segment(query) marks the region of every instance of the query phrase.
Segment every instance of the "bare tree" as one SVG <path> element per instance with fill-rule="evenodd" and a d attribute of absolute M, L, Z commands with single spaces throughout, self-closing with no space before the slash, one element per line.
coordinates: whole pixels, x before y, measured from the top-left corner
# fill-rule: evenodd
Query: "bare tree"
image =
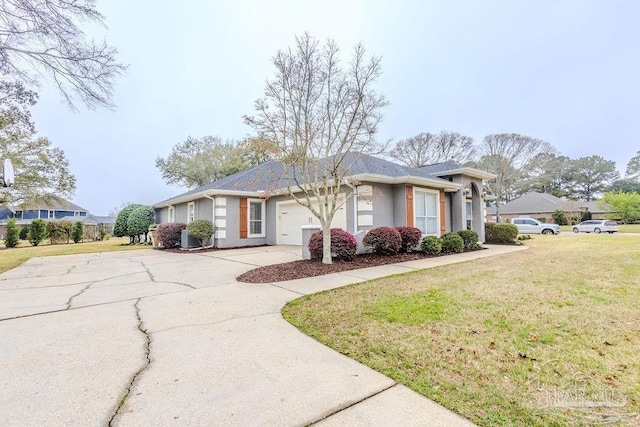
<path fill-rule="evenodd" d="M 272 60 L 276 68 L 276 78 L 267 82 L 264 98 L 255 101 L 256 116 L 244 116 L 246 123 L 256 131 L 262 148 L 284 164 L 283 175 L 287 194 L 301 205 L 307 207 L 320 222 L 323 233 L 323 263 L 331 264 L 330 227 L 335 213 L 349 196 L 339 196 L 351 167 L 362 155 L 382 152 L 385 148 L 375 140 L 375 136 L 382 117 L 381 110 L 388 104 L 385 98 L 373 90 L 373 85 L 381 74 L 380 57 L 365 58 L 365 48 L 360 44 L 355 47 L 352 58 L 346 67 L 341 67 L 338 55 L 339 49 L 335 42 L 330 40 L 323 45 L 306 33 L 296 39 L 295 46 L 284 51 L 279 51 Z"/>
<path fill-rule="evenodd" d="M 74 100 L 77 96 L 85 105 L 91 108 L 99 106 L 112 107 L 113 80 L 127 68 L 115 60 L 117 50 L 107 45 L 104 41 L 99 43 L 87 39 L 80 27 L 79 23 L 90 22 L 103 24 L 104 18 L 95 8 L 95 0 L 48 0 L 44 1 L 24 0 L 0 0 L 0 75 L 37 84 L 41 76 L 48 76 L 57 87 L 68 105 L 74 109 Z"/>
<path fill-rule="evenodd" d="M 410 167 L 417 167 L 429 164 L 450 161 L 454 161 L 458 163 L 465 163 L 474 160 L 477 153 L 473 138 L 461 134 L 456 132 L 443 131 L 438 134 L 422 133 L 398 142 L 395 147 L 389 154 L 392 157 Z"/>
<path fill-rule="evenodd" d="M 482 169 L 495 174 L 496 178 L 490 181 L 488 185 L 497 198 L 496 203 L 496 216 L 499 221 L 499 207 L 502 202 L 509 202 L 516 188 L 517 183 L 525 176 L 525 171 L 535 168 L 534 162 L 543 160 L 541 153 L 556 154 L 552 145 L 545 141 L 538 139 L 513 133 L 487 135 L 480 147 L 481 157 L 478 163 Z"/>

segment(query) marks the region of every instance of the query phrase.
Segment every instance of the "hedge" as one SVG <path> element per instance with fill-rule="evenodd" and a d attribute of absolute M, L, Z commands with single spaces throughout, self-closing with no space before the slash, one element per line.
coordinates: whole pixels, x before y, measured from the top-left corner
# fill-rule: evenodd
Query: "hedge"
<path fill-rule="evenodd" d="M 439 237 L 433 236 L 425 236 L 421 242 L 421 248 L 424 253 L 431 255 L 437 255 L 441 253 L 442 247 L 442 241 Z"/>
<path fill-rule="evenodd" d="M 180 247 L 181 243 L 181 231 L 187 229 L 187 224 L 178 222 L 176 223 L 172 223 L 160 224 L 157 229 L 159 245 L 164 248 L 171 248 Z"/>
<path fill-rule="evenodd" d="M 421 230 L 415 227 L 408 227 L 402 226 L 400 227 L 396 227 L 396 229 L 400 234 L 402 239 L 401 252 L 408 252 L 413 249 L 417 248 L 421 244 L 422 234 Z"/>
<path fill-rule="evenodd" d="M 356 254 L 357 244 L 356 238 L 347 231 L 337 228 L 333 228 L 330 230 L 331 236 L 331 249 L 332 257 L 338 259 L 338 260 L 351 261 Z M 311 254 L 312 258 L 323 258 L 323 240 L 322 229 L 312 234 L 308 244 L 308 248 Z"/>
<path fill-rule="evenodd" d="M 402 238 L 399 231 L 390 227 L 379 227 L 369 230 L 366 234 L 363 240 L 364 245 L 372 248 L 375 253 L 383 255 L 393 255 L 398 253 L 402 246 Z"/>
<path fill-rule="evenodd" d="M 451 232 L 452 233 L 447 233 L 442 236 L 442 253 L 459 253 L 464 251 L 464 242 L 462 238 L 459 234 Z"/>

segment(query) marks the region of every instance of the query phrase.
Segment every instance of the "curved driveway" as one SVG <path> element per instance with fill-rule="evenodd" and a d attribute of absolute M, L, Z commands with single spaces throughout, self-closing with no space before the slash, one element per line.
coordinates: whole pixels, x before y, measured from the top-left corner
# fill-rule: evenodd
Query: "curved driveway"
<path fill-rule="evenodd" d="M 467 421 L 363 365 L 333 351 L 298 331 L 281 317 L 280 310 L 287 301 L 314 292 L 385 275 L 514 250 L 498 247 L 480 252 L 353 271 L 274 284 L 248 284 L 236 282 L 235 276 L 256 266 L 298 260 L 300 248 L 279 246 L 189 254 L 166 253 L 153 250 L 38 258 L 0 276 L 0 379 L 2 386 L 0 417 L 4 426 L 81 425 L 306 425 L 318 422 L 324 425 L 469 425 Z"/>

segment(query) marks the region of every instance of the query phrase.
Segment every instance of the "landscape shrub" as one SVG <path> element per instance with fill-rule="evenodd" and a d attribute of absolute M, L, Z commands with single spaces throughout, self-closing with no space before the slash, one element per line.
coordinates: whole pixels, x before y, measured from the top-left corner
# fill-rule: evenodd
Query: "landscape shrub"
<path fill-rule="evenodd" d="M 108 235 L 105 229 L 104 225 L 100 224 L 98 234 L 100 242 L 101 241 L 106 240 L 106 236 Z"/>
<path fill-rule="evenodd" d="M 464 246 L 464 250 L 470 250 L 475 249 L 478 245 L 479 236 L 475 231 L 469 230 L 461 230 L 456 233 L 463 239 Z"/>
<path fill-rule="evenodd" d="M 568 220 L 566 216 L 563 211 L 559 210 L 555 210 L 551 215 L 554 223 L 560 225 L 566 225 L 568 224 Z"/>
<path fill-rule="evenodd" d="M 581 218 L 581 222 L 584 221 L 591 220 L 592 218 L 592 213 L 590 211 L 586 211 L 582 214 Z"/>
<path fill-rule="evenodd" d="M 441 237 L 442 241 L 442 253 L 459 253 L 464 251 L 464 243 L 463 239 L 459 234 L 451 232 L 445 234 Z"/>
<path fill-rule="evenodd" d="M 137 236 L 144 235 L 144 240 L 146 243 L 149 227 L 155 221 L 155 215 L 153 207 L 144 205 L 139 205 L 132 210 L 127 217 L 127 222 L 126 235 L 130 236 L 130 238 L 136 238 Z"/>
<path fill-rule="evenodd" d="M 543 223 L 547 223 L 547 218 L 545 217 L 537 217 L 539 218 L 535 218 L 539 221 Z"/>
<path fill-rule="evenodd" d="M 489 242 L 493 240 L 493 228 L 495 225 L 495 223 L 489 222 L 485 222 L 485 241 Z"/>
<path fill-rule="evenodd" d="M 339 260 L 351 261 L 356 254 L 357 244 L 356 238 L 347 231 L 337 228 L 331 228 L 331 248 L 332 258 L 335 258 Z M 323 240 L 322 229 L 312 234 L 308 244 L 308 248 L 311 254 L 312 258 L 322 258 L 323 254 Z"/>
<path fill-rule="evenodd" d="M 517 226 L 512 224 L 506 223 L 497 223 L 493 225 L 490 241 L 489 239 L 486 240 L 495 243 L 514 243 L 516 239 L 518 234 L 518 230 Z"/>
<path fill-rule="evenodd" d="M 160 224 L 157 230 L 159 242 L 161 247 L 166 248 L 172 248 L 179 247 L 181 243 L 181 231 L 186 229 L 187 225 L 184 223 L 167 223 L 165 224 Z"/>
<path fill-rule="evenodd" d="M 113 233 L 115 237 L 120 237 L 129 236 L 132 243 L 134 235 L 128 234 L 128 219 L 130 215 L 134 210 L 143 205 L 135 204 L 130 204 L 122 208 L 118 213 L 114 226 Z"/>
<path fill-rule="evenodd" d="M 431 255 L 437 255 L 441 253 L 442 249 L 442 241 L 439 237 L 433 236 L 425 236 L 421 242 L 421 248 L 424 253 Z"/>
<path fill-rule="evenodd" d="M 16 224 L 16 220 L 13 218 L 7 221 L 6 227 L 5 246 L 8 248 L 14 248 L 18 245 L 19 241 L 19 234 L 18 228 Z"/>
<path fill-rule="evenodd" d="M 400 234 L 402 240 L 400 252 L 408 252 L 413 249 L 417 248 L 420 244 L 422 237 L 422 233 L 419 228 L 413 227 L 408 227 L 403 226 L 399 227 L 396 227 L 396 229 Z"/>
<path fill-rule="evenodd" d="M 76 221 L 73 225 L 73 227 L 71 233 L 71 237 L 74 242 L 74 243 L 78 243 L 82 241 L 84 232 L 84 226 L 82 222 L 80 221 Z"/>
<path fill-rule="evenodd" d="M 20 229 L 19 236 L 20 240 L 27 240 L 28 236 L 28 226 L 22 226 Z"/>
<path fill-rule="evenodd" d="M 57 244 L 69 243 L 73 226 L 72 222 L 66 221 L 51 220 L 46 223 L 46 231 L 52 245 Z"/>
<path fill-rule="evenodd" d="M 188 224 L 187 227 L 188 234 L 196 238 L 200 241 L 200 246 L 203 247 L 205 246 L 205 242 L 214 234 L 215 230 L 212 222 L 208 220 L 195 220 Z"/>
<path fill-rule="evenodd" d="M 402 238 L 400 232 L 394 228 L 388 227 L 378 227 L 368 231 L 364 237 L 363 242 L 364 246 L 372 247 L 374 252 L 381 255 L 393 255 L 398 253 L 402 246 Z"/>
<path fill-rule="evenodd" d="M 28 238 L 29 242 L 34 246 L 38 246 L 41 242 L 47 238 L 46 222 L 42 219 L 34 219 L 29 225 Z"/>

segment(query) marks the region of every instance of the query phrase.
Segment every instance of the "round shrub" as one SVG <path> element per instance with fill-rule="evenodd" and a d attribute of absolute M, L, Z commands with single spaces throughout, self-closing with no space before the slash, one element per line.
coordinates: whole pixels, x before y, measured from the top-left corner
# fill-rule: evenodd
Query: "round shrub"
<path fill-rule="evenodd" d="M 19 236 L 20 240 L 27 240 L 28 236 L 28 226 L 24 226 L 20 228 Z"/>
<path fill-rule="evenodd" d="M 347 231 L 337 228 L 331 228 L 331 248 L 332 258 L 335 258 L 339 260 L 351 261 L 356 254 L 357 244 L 356 238 Z M 320 231 L 313 233 L 309 240 L 308 247 L 311 254 L 312 258 L 323 258 L 323 240 L 322 229 Z"/>
<path fill-rule="evenodd" d="M 144 205 L 140 205 L 132 210 L 127 217 L 127 222 L 126 235 L 131 236 L 138 236 L 144 234 L 146 239 L 150 224 L 154 223 L 155 216 L 153 207 Z"/>
<path fill-rule="evenodd" d="M 464 246 L 464 250 L 471 250 L 476 248 L 478 244 L 478 240 L 479 238 L 478 234 L 474 231 L 470 230 L 461 230 L 456 233 L 463 239 Z"/>
<path fill-rule="evenodd" d="M 442 253 L 459 253 L 464 251 L 464 242 L 462 238 L 456 233 L 447 233 L 442 236 Z"/>
<path fill-rule="evenodd" d="M 516 225 L 507 223 L 497 223 L 493 225 L 491 237 L 490 241 L 496 243 L 514 243 L 517 237 L 518 233 L 518 229 Z"/>
<path fill-rule="evenodd" d="M 398 253 L 402 245 L 402 238 L 399 231 L 390 227 L 380 227 L 369 230 L 362 241 L 365 246 L 372 247 L 374 252 L 381 255 L 393 255 Z"/>
<path fill-rule="evenodd" d="M 421 248 L 424 253 L 431 255 L 437 255 L 441 253 L 442 247 L 442 242 L 440 238 L 435 236 L 425 236 L 421 242 Z"/>
<path fill-rule="evenodd" d="M 201 247 L 205 247 L 205 242 L 214 234 L 215 230 L 212 222 L 208 220 L 196 220 L 189 223 L 187 227 L 188 234 L 198 239 L 200 242 Z"/>
<path fill-rule="evenodd" d="M 485 241 L 489 242 L 493 240 L 493 228 L 495 225 L 495 223 L 490 222 L 486 222 L 485 225 Z"/>
<path fill-rule="evenodd" d="M 408 252 L 419 246 L 422 238 L 422 233 L 419 228 L 413 227 L 406 227 L 396 227 L 396 229 L 400 234 L 402 240 L 401 247 L 401 252 Z"/>
<path fill-rule="evenodd" d="M 181 243 L 181 231 L 186 229 L 187 225 L 184 223 L 167 223 L 165 224 L 160 224 L 157 229 L 158 237 L 160 246 L 164 248 L 172 248 L 179 247 Z"/>

